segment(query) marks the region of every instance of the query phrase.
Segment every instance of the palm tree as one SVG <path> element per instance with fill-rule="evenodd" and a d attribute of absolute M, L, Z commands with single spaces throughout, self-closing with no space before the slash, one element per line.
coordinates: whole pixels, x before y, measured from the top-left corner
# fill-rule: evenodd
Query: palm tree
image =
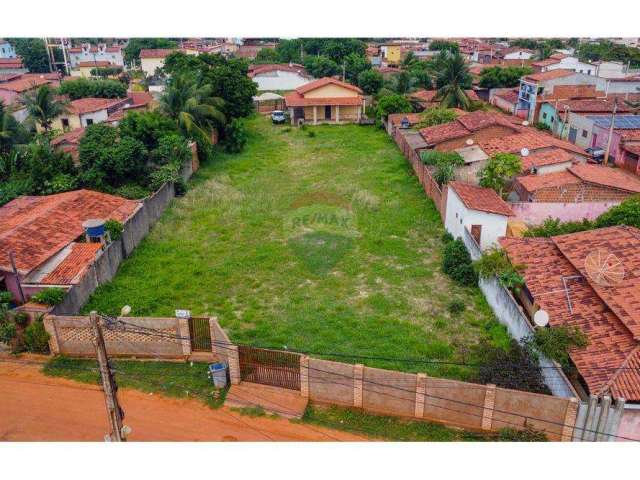
<path fill-rule="evenodd" d="M 452 53 L 447 51 L 443 51 L 438 55 L 437 63 L 439 70 L 436 76 L 437 96 L 441 106 L 445 108 L 461 108 L 466 110 L 470 107 L 470 102 L 464 90 L 470 87 L 471 83 L 471 77 L 467 66 L 462 56 L 458 53 Z"/>
<path fill-rule="evenodd" d="M 211 139 L 211 132 L 214 127 L 222 127 L 226 122 L 226 118 L 222 111 L 224 100 L 213 96 L 211 86 L 206 84 L 201 85 L 194 79 L 185 75 L 178 75 L 171 79 L 164 94 L 161 98 L 160 105 L 162 111 L 175 120 L 181 131 L 189 138 L 202 140 L 208 143 Z"/>
<path fill-rule="evenodd" d="M 50 131 L 53 120 L 60 115 L 67 111 L 67 101 L 56 97 L 54 90 L 47 85 L 44 85 L 35 92 L 31 92 L 24 95 L 22 100 L 27 109 L 29 115 L 31 119 L 42 127 L 47 133 Z"/>
<path fill-rule="evenodd" d="M 0 100 L 0 153 L 8 153 L 16 143 L 20 143 L 22 136 L 21 127 L 19 123 L 6 108 L 2 100 Z"/>

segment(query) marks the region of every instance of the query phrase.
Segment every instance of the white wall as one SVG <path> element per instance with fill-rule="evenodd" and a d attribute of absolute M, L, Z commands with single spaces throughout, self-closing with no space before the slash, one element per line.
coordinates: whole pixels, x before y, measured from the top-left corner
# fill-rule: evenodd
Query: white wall
<path fill-rule="evenodd" d="M 299 87 L 313 80 L 303 76 L 295 72 L 283 71 L 279 70 L 257 75 L 253 77 L 253 81 L 258 84 L 258 91 L 290 90 L 294 90 Z"/>
<path fill-rule="evenodd" d="M 559 63 L 550 65 L 545 70 L 570 69 L 575 71 L 578 73 L 584 73 L 590 75 L 596 75 L 596 66 L 592 64 L 581 62 L 575 57 L 568 57 L 561 59 Z"/>
<path fill-rule="evenodd" d="M 103 109 L 96 112 L 93 112 L 80 115 L 81 122 L 83 128 L 87 126 L 87 119 L 93 120 L 93 124 L 101 123 L 106 121 L 108 117 L 107 110 Z"/>
<path fill-rule="evenodd" d="M 507 221 L 506 216 L 468 209 L 461 200 L 453 188 L 448 188 L 447 201 L 445 217 L 445 229 L 456 238 L 464 238 L 464 230 L 465 226 L 470 232 L 472 225 L 481 225 L 482 229 L 481 233 L 480 246 L 482 250 L 497 245 L 497 239 L 506 235 Z"/>
<path fill-rule="evenodd" d="M 141 58 L 141 68 L 144 73 L 148 76 L 153 76 L 155 73 L 157 68 L 162 68 L 164 65 L 164 58 Z"/>
<path fill-rule="evenodd" d="M 572 161 L 567 161 L 567 162 L 548 165 L 541 166 L 536 169 L 537 175 L 542 175 L 550 173 L 558 172 L 567 170 L 572 164 Z"/>
<path fill-rule="evenodd" d="M 505 55 L 503 59 L 530 59 L 533 57 L 533 53 L 525 51 L 514 51 L 516 52 L 511 52 Z"/>

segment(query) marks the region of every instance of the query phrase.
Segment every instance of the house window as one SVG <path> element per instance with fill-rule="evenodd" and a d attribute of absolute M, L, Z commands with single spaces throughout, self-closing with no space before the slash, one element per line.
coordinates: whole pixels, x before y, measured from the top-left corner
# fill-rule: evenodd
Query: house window
<path fill-rule="evenodd" d="M 551 123 L 554 123 L 555 122 L 555 118 L 553 115 L 550 119 Z"/>
<path fill-rule="evenodd" d="M 93 122 L 94 124 L 93 119 L 89 119 L 91 118 L 87 119 L 86 120 L 86 125 L 89 126 L 93 124 Z"/>
<path fill-rule="evenodd" d="M 65 118 L 62 118 L 61 121 L 63 129 L 64 130 L 68 129 L 69 127 L 69 119 Z"/>
<path fill-rule="evenodd" d="M 582 132 L 582 136 L 583 138 L 587 138 L 588 136 L 588 131 L 583 129 Z"/>
<path fill-rule="evenodd" d="M 543 119 L 546 119 L 547 118 L 547 114 L 545 111 L 542 116 Z"/>

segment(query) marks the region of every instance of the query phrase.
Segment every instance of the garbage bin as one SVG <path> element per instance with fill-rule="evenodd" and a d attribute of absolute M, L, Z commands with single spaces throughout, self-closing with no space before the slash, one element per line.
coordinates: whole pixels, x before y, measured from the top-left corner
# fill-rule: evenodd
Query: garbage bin
<path fill-rule="evenodd" d="M 214 363 L 209 365 L 209 376 L 212 380 L 215 387 L 218 388 L 225 388 L 227 385 L 227 364 L 218 362 L 220 363 Z"/>

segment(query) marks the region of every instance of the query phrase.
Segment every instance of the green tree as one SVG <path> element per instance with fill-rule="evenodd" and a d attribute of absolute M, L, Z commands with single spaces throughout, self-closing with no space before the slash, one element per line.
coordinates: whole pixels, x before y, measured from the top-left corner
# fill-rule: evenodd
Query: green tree
<path fill-rule="evenodd" d="M 119 129 L 121 137 L 131 137 L 140 141 L 144 144 L 148 151 L 158 148 L 160 139 L 166 136 L 173 134 L 178 133 L 176 123 L 170 118 L 156 110 L 152 111 L 144 112 L 131 111 L 119 122 Z"/>
<path fill-rule="evenodd" d="M 15 48 L 16 54 L 21 57 L 26 68 L 33 73 L 45 73 L 50 71 L 48 57 L 45 44 L 43 40 L 39 38 L 16 38 L 8 40 Z"/>
<path fill-rule="evenodd" d="M 442 152 L 435 150 L 428 150 L 421 152 L 421 159 L 426 165 L 435 166 L 434 176 L 434 180 L 441 186 L 449 182 L 455 178 L 455 168 L 464 165 L 464 161 L 458 152 Z"/>
<path fill-rule="evenodd" d="M 66 95 L 72 100 L 91 97 L 102 98 L 123 98 L 127 96 L 127 86 L 123 83 L 117 80 L 103 79 L 93 79 L 80 78 L 76 79 L 63 81 L 57 91 L 58 95 Z"/>
<path fill-rule="evenodd" d="M 412 108 L 410 103 L 403 95 L 395 94 L 391 94 L 380 98 L 377 103 L 377 117 L 384 117 L 392 113 L 397 113 L 412 112 Z"/>
<path fill-rule="evenodd" d="M 484 88 L 499 88 L 514 87 L 518 85 L 522 76 L 532 73 L 534 71 L 529 67 L 502 67 L 497 66 L 484 69 L 480 75 L 480 86 Z"/>
<path fill-rule="evenodd" d="M 379 91 L 382 86 L 384 82 L 383 78 L 381 73 L 377 71 L 372 69 L 368 69 L 361 72 L 358 76 L 358 80 L 357 82 L 359 86 L 366 94 L 371 95 L 375 95 Z"/>
<path fill-rule="evenodd" d="M 274 49 L 270 48 L 262 48 L 257 52 L 256 57 L 253 63 L 262 64 L 271 64 L 279 62 L 279 56 L 278 52 Z"/>
<path fill-rule="evenodd" d="M 457 43 L 444 40 L 433 40 L 429 45 L 429 49 L 433 51 L 448 51 L 452 53 L 459 53 L 459 46 Z"/>
<path fill-rule="evenodd" d="M 185 136 L 206 143 L 210 143 L 212 128 L 221 127 L 227 122 L 222 109 L 225 103 L 221 98 L 212 96 L 213 88 L 208 84 L 199 85 L 196 81 L 185 75 L 173 76 L 169 82 L 165 92 L 160 100 L 160 108 L 163 113 L 174 119 L 178 127 Z"/>
<path fill-rule="evenodd" d="M 0 100 L 0 155 L 9 153 L 15 145 L 22 143 L 27 139 L 27 133 L 20 123 L 12 115 L 5 106 L 2 100 Z"/>
<path fill-rule="evenodd" d="M 478 174 L 480 181 L 480 186 L 493 189 L 500 197 L 504 197 L 506 188 L 511 179 L 516 175 L 522 171 L 522 162 L 520 157 L 516 155 L 508 153 L 496 153 L 490 159 L 486 165 L 480 170 Z"/>
<path fill-rule="evenodd" d="M 321 56 L 313 56 L 305 58 L 304 63 L 305 68 L 309 74 L 316 78 L 328 77 L 330 76 L 337 75 L 341 70 L 336 62 L 329 57 Z"/>
<path fill-rule="evenodd" d="M 301 53 L 304 49 L 303 48 L 303 39 L 295 39 L 289 40 L 285 39 L 281 39 L 276 47 L 275 51 L 277 54 L 279 61 L 287 63 L 289 62 L 300 63 L 302 62 Z"/>
<path fill-rule="evenodd" d="M 33 121 L 41 126 L 46 132 L 50 131 L 53 120 L 67 110 L 66 101 L 61 100 L 56 98 L 54 90 L 47 85 L 44 85 L 34 92 L 30 92 L 22 96 L 23 102 L 28 112 L 29 116 Z"/>
<path fill-rule="evenodd" d="M 352 83 L 357 83 L 358 78 L 359 74 L 372 68 L 368 59 L 363 55 L 356 53 L 351 53 L 344 58 L 345 74 L 346 80 Z"/>
<path fill-rule="evenodd" d="M 439 54 L 437 61 L 440 68 L 436 76 L 437 96 L 442 107 L 449 108 L 459 107 L 466 110 L 470 107 L 470 102 L 464 90 L 470 88 L 471 84 L 471 76 L 467 66 L 462 56 L 458 53 L 452 54 L 446 51 L 444 51 Z"/>
<path fill-rule="evenodd" d="M 451 122 L 455 120 L 458 115 L 455 110 L 439 107 L 434 107 L 426 110 L 420 115 L 421 119 L 417 124 L 415 128 L 420 129 L 433 126 Z"/>
<path fill-rule="evenodd" d="M 640 196 L 636 195 L 625 200 L 620 204 L 600 215 L 596 220 L 595 224 L 597 228 L 619 225 L 625 225 L 640 228 Z"/>

